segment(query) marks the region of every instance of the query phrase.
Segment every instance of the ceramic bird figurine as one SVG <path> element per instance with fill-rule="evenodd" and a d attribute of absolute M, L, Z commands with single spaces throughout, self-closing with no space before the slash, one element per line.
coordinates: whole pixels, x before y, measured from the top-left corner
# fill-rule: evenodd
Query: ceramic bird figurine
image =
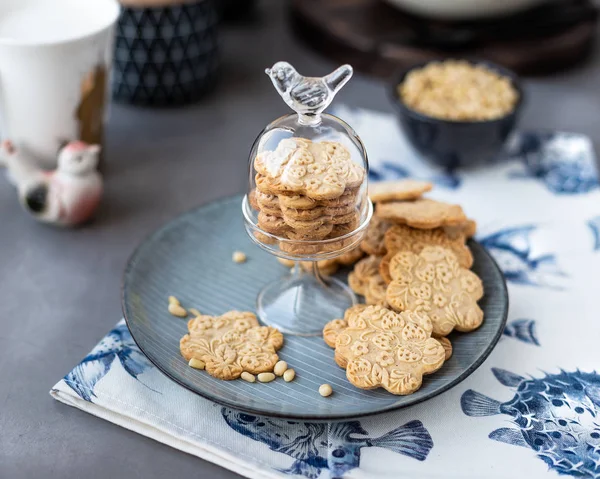
<path fill-rule="evenodd" d="M 91 218 L 101 199 L 103 188 L 102 176 L 96 171 L 100 149 L 100 145 L 90 145 L 80 141 L 71 141 L 59 151 L 56 170 L 50 171 L 40 170 L 18 151 L 10 141 L 6 140 L 0 146 L 0 164 L 7 168 L 11 180 L 17 188 L 20 202 L 25 209 L 37 219 L 43 222 L 64 226 L 70 226 L 82 223 Z"/>
<path fill-rule="evenodd" d="M 266 69 L 266 73 L 271 79 L 276 89 L 288 105 L 302 116 L 317 117 L 331 102 L 336 94 L 347 82 L 354 72 L 350 65 L 343 65 L 325 77 L 304 77 L 297 72 L 291 64 L 282 61 L 274 64 L 272 68 Z"/>

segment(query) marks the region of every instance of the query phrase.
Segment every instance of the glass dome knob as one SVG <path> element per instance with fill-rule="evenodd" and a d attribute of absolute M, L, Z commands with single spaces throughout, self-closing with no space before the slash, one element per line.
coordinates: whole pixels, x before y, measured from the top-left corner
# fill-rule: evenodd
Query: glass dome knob
<path fill-rule="evenodd" d="M 321 112 L 328 107 L 339 90 L 346 84 L 353 74 L 353 68 L 349 65 L 344 65 L 324 77 L 306 77 L 299 74 L 291 64 L 282 61 L 275 63 L 272 67 L 265 70 L 276 89 L 288 106 L 298 114 L 298 120 L 300 124 L 315 125 L 321 122 Z"/>

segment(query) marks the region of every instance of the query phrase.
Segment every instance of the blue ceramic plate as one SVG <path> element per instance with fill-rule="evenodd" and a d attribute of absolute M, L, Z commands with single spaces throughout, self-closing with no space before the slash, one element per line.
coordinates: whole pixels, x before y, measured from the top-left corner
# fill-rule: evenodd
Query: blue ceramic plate
<path fill-rule="evenodd" d="M 195 307 L 205 314 L 217 315 L 232 309 L 254 311 L 257 294 L 264 285 L 289 272 L 274 257 L 259 248 L 246 236 L 241 215 L 241 196 L 217 201 L 180 216 L 153 234 L 140 245 L 131 258 L 124 273 L 123 308 L 126 321 L 133 337 L 144 354 L 167 376 L 189 390 L 218 403 L 255 414 L 307 420 L 335 420 L 363 416 L 401 408 L 423 401 L 444 392 L 469 376 L 489 355 L 502 333 L 508 310 L 507 290 L 502 274 L 493 260 L 479 244 L 470 242 L 475 261 L 473 270 L 482 278 L 486 295 L 479 303 L 485 314 L 485 322 L 477 331 L 467 334 L 455 333 L 449 336 L 455 350 L 452 357 L 437 373 L 425 377 L 421 389 L 409 396 L 395 396 L 381 389 L 366 391 L 353 387 L 345 377 L 345 371 L 335 364 L 333 350 L 319 337 L 306 338 L 287 335 L 279 356 L 297 371 L 294 382 L 286 383 L 280 379 L 268 384 L 216 380 L 205 372 L 191 369 L 179 354 L 179 340 L 187 331 L 187 320 L 173 317 L 167 311 L 167 296 L 176 295 L 186 307 Z M 324 383 L 330 383 L 336 393 L 325 399 L 318 394 L 318 386 Z M 232 263 L 232 253 L 236 250 L 245 251 L 249 260 L 243 264 Z"/>

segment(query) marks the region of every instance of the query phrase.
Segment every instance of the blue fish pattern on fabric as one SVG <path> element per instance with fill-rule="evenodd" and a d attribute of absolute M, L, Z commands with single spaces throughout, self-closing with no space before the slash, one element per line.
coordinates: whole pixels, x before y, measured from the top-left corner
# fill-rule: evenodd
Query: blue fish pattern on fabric
<path fill-rule="evenodd" d="M 512 399 L 503 403 L 472 390 L 468 390 L 461 396 L 461 406 L 464 413 L 469 416 L 477 417 L 503 414 L 511 417 L 515 428 L 502 428 L 495 430 L 488 435 L 490 439 L 514 445 L 530 448 L 552 469 L 560 474 L 584 478 L 600 478 L 600 376 L 595 372 L 589 373 L 578 371 L 547 375 L 540 379 L 534 378 L 527 379 L 505 370 L 492 368 L 492 372 L 501 384 L 516 389 L 516 394 Z"/>
<path fill-rule="evenodd" d="M 92 398 L 96 396 L 94 392 L 95 386 L 109 371 L 116 357 L 124 369 L 131 377 L 139 380 L 138 376 L 151 366 L 148 360 L 139 350 L 125 324 L 119 324 L 112 330 L 105 337 L 72 371 L 65 376 L 64 380 L 81 398 L 92 403 Z"/>
<path fill-rule="evenodd" d="M 530 234 L 538 228 L 533 225 L 523 226 L 503 229 L 497 232 L 477 239 L 482 244 L 494 258 L 503 272 L 507 281 L 520 284 L 551 287 L 547 282 L 548 277 L 562 277 L 566 276 L 558 267 L 555 255 L 549 254 L 533 257 L 531 250 Z"/>
<path fill-rule="evenodd" d="M 542 134 L 538 133 L 522 133 L 509 149 L 509 156 L 522 161 L 525 167 L 525 171 L 509 172 L 509 178 L 535 178 L 541 180 L 549 190 L 556 194 L 572 195 L 588 193 L 599 186 L 594 157 L 587 138 L 577 134 L 557 133 L 550 133 Z"/>
<path fill-rule="evenodd" d="M 537 336 L 536 327 L 536 321 L 529 319 L 519 319 L 508 322 L 503 332 L 505 336 L 513 338 L 528 344 L 532 344 L 540 346 Z"/>
<path fill-rule="evenodd" d="M 369 180 L 371 181 L 394 180 L 408 178 L 412 178 L 413 176 L 407 168 L 392 161 L 388 160 L 382 160 L 380 169 L 370 167 L 369 172 Z M 444 187 L 450 189 L 458 189 L 461 185 L 461 178 L 454 173 L 448 171 L 447 173 L 437 174 L 422 179 L 433 183 L 438 186 Z"/>
<path fill-rule="evenodd" d="M 425 460 L 433 446 L 432 437 L 420 421 L 414 420 L 392 430 L 380 437 L 371 438 L 358 421 L 334 423 L 304 423 L 251 415 L 224 407 L 220 412 L 228 425 L 237 432 L 256 441 L 266 444 L 271 450 L 285 454 L 295 459 L 291 467 L 279 471 L 291 475 L 300 475 L 312 479 L 318 478 L 322 470 L 328 470 L 331 479 L 342 478 L 346 472 L 359 467 L 362 447 L 382 447 L 421 461 Z"/>
<path fill-rule="evenodd" d="M 600 215 L 591 219 L 587 223 L 588 227 L 591 229 L 593 237 L 593 250 L 596 251 L 600 250 Z"/>

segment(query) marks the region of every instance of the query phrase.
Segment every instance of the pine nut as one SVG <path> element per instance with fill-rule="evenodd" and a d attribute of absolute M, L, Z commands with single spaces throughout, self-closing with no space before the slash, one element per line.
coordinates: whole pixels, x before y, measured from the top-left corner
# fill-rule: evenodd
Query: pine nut
<path fill-rule="evenodd" d="M 285 382 L 289 382 L 293 380 L 295 377 L 295 370 L 293 369 L 289 369 L 285 371 L 283 375 L 283 378 Z"/>
<path fill-rule="evenodd" d="M 180 305 L 180 302 L 176 297 L 171 295 L 171 296 L 168 297 L 168 300 L 169 304 L 173 304 Z"/>
<path fill-rule="evenodd" d="M 187 316 L 187 312 L 184 308 L 177 304 L 172 303 L 168 305 L 168 310 L 171 315 L 183 318 Z"/>
<path fill-rule="evenodd" d="M 245 371 L 241 373 L 241 379 L 248 382 L 253 383 L 256 381 L 256 377 L 252 374 L 246 371 Z"/>
<path fill-rule="evenodd" d="M 189 366 L 195 369 L 205 370 L 205 363 L 201 360 L 198 359 L 194 357 L 192 357 L 189 362 Z"/>
<path fill-rule="evenodd" d="M 198 309 L 194 308 L 189 308 L 188 311 L 196 317 L 199 316 L 201 316 L 201 314 Z"/>
<path fill-rule="evenodd" d="M 276 363 L 274 367 L 274 371 L 273 371 L 276 376 L 283 376 L 283 375 L 288 368 L 287 362 L 281 360 Z"/>
<path fill-rule="evenodd" d="M 272 373 L 268 372 L 265 372 L 258 374 L 257 378 L 259 382 L 266 383 L 273 381 L 275 379 L 275 375 Z"/>
<path fill-rule="evenodd" d="M 319 388 L 319 393 L 321 396 L 326 397 L 330 396 L 333 392 L 332 387 L 328 384 L 322 384 Z"/>
<path fill-rule="evenodd" d="M 235 263 L 243 263 L 245 262 L 247 258 L 246 254 L 240 251 L 235 251 L 233 254 L 232 258 Z"/>

